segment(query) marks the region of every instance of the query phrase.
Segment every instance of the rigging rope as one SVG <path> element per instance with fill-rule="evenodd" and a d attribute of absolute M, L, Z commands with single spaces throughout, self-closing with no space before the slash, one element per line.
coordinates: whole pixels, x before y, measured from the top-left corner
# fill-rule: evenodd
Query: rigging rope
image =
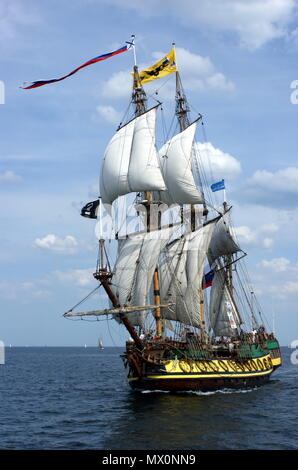
<path fill-rule="evenodd" d="M 70 309 L 66 312 L 64 313 L 66 314 L 72 312 L 76 307 L 80 305 L 90 297 L 100 288 L 102 284 L 101 283 L 86 296 L 80 301 L 76 304 Z"/>

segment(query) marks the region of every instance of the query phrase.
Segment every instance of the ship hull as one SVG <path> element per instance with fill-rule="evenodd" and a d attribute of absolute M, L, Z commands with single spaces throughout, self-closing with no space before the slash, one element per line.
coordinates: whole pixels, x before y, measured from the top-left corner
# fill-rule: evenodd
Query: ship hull
<path fill-rule="evenodd" d="M 204 392 L 227 389 L 245 389 L 263 385 L 269 381 L 271 375 L 278 366 L 274 364 L 269 354 L 259 358 L 242 361 L 238 361 L 226 359 L 221 359 L 194 361 L 167 361 L 157 366 L 143 363 L 141 369 L 146 373 L 137 374 L 134 368 L 130 366 L 128 379 L 131 387 L 136 390 L 186 391 L 199 391 Z"/>
<path fill-rule="evenodd" d="M 190 377 L 178 378 L 166 378 L 162 380 L 158 379 L 144 377 L 129 381 L 130 385 L 134 390 L 169 391 L 177 392 L 190 391 L 204 392 L 217 391 L 228 389 L 247 389 L 263 385 L 269 381 L 270 376 L 268 373 L 267 375 L 234 379 L 226 378 L 213 378 L 211 377 L 206 379 Z"/>

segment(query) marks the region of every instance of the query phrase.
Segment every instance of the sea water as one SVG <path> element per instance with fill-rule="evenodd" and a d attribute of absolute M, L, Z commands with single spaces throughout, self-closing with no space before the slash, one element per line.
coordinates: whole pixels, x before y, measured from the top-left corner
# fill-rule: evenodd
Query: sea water
<path fill-rule="evenodd" d="M 13 347 L 6 349 L 5 364 L 0 366 L 0 395 L 1 399 L 0 414 L 0 449 L 137 449 L 148 450 L 169 449 L 173 450 L 230 449 L 298 449 L 298 409 L 297 405 L 298 387 L 298 366 L 290 361 L 291 349 L 282 348 L 284 363 L 273 375 L 270 382 L 259 388 L 233 391 L 227 390 L 205 393 L 196 392 L 182 393 L 148 392 L 136 392 L 130 389 L 120 355 L 123 349 L 106 347 L 103 351 L 89 347 L 54 347 L 32 348 Z"/>

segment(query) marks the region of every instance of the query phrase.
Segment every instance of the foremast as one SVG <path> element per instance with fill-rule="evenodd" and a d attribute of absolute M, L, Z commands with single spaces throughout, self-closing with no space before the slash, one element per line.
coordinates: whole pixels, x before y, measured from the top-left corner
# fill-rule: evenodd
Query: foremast
<path fill-rule="evenodd" d="M 135 106 L 135 117 L 139 116 L 146 111 L 146 105 L 147 99 L 146 94 L 141 84 L 138 68 L 136 62 L 136 57 L 134 53 L 135 64 L 134 67 L 133 79 L 133 83 L 132 102 Z M 150 214 L 150 204 L 152 204 L 151 191 L 145 191 L 144 196 L 143 204 L 146 210 L 146 231 L 150 232 L 151 225 Z M 156 305 L 160 305 L 160 290 L 159 281 L 158 266 L 156 266 L 153 277 L 154 301 Z M 161 337 L 163 333 L 163 324 L 161 316 L 161 311 L 160 307 L 155 309 L 155 314 L 154 314 L 156 325 L 156 336 Z"/>
<path fill-rule="evenodd" d="M 110 281 L 113 275 L 107 261 L 107 257 L 105 255 L 104 240 L 102 236 L 101 236 L 99 242 L 99 263 L 93 277 L 99 280 L 115 309 L 120 309 L 121 305 L 117 297 L 112 290 L 110 286 Z M 146 111 L 146 107 L 145 103 L 147 99 L 142 85 L 141 87 L 137 64 L 134 64 L 132 101 L 135 105 L 135 117 L 139 116 Z M 127 316 L 123 313 L 119 312 L 118 315 L 120 320 L 126 328 L 134 341 L 138 349 L 143 349 L 142 341 L 137 331 L 131 323 Z M 135 57 L 134 35 L 132 43 Z M 101 222 L 101 212 L 100 214 L 100 224 Z M 100 229 L 101 235 L 103 230 Z"/>

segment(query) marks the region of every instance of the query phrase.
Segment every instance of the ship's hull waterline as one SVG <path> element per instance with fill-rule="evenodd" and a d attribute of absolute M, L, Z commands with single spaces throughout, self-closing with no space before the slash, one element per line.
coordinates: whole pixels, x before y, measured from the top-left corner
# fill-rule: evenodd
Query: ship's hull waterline
<path fill-rule="evenodd" d="M 150 367 L 151 370 L 144 374 L 138 376 L 130 366 L 128 381 L 131 387 L 137 390 L 185 391 L 198 391 L 205 392 L 226 389 L 245 389 L 262 385 L 267 382 L 275 369 L 281 365 L 281 358 L 272 359 L 269 354 L 257 359 L 238 361 L 227 359 L 216 359 L 201 361 L 187 361 L 178 360 L 166 361 L 155 369 Z M 143 363 L 143 370 L 147 366 Z"/>

